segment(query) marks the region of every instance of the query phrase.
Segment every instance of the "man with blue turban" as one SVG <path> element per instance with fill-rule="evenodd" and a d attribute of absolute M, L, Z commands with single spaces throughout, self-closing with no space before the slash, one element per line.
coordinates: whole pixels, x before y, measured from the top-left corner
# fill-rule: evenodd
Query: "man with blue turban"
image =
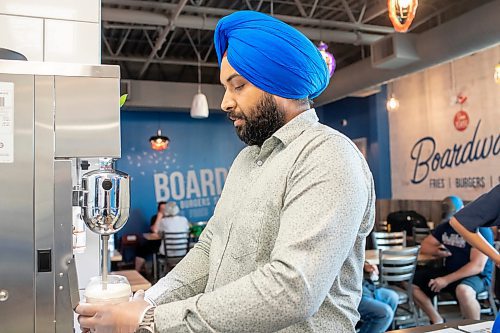
<path fill-rule="evenodd" d="M 225 91 L 221 107 L 233 123 L 239 137 L 248 145 L 236 158 L 230 170 L 214 213 L 196 245 L 176 267 L 145 293 L 147 302 L 138 300 L 117 307 L 81 304 L 77 309 L 81 326 L 96 330 L 108 327 L 124 327 L 143 318 L 141 326 L 149 326 L 152 332 L 277 332 L 354 332 L 359 316 L 357 309 L 361 296 L 365 242 L 366 237 L 373 226 L 375 197 L 372 176 L 365 160 L 354 144 L 342 134 L 320 123 L 309 102 L 326 88 L 329 78 L 327 66 L 317 48 L 298 30 L 270 16 L 258 12 L 240 11 L 221 19 L 215 29 L 215 46 L 221 70 L 220 79 Z"/>

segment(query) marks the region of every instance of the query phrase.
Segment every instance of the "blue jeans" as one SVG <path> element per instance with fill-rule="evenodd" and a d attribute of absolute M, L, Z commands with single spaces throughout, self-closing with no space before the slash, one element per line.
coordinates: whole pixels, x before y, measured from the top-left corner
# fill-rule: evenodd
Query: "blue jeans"
<path fill-rule="evenodd" d="M 358 307 L 358 311 L 360 314 L 363 323 L 360 329 L 359 333 L 381 333 L 386 331 L 391 324 L 398 304 L 398 294 L 392 290 L 385 288 L 378 288 L 374 291 L 372 296 L 363 295 L 360 303 Z"/>

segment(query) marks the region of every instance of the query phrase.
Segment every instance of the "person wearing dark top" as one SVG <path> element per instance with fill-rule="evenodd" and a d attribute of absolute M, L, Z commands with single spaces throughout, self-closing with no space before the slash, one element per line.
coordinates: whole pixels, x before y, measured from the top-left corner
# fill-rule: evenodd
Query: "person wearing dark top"
<path fill-rule="evenodd" d="M 147 240 L 141 237 L 139 245 L 136 252 L 135 264 L 135 268 L 138 272 L 142 272 L 145 267 L 146 258 L 151 256 L 152 254 L 157 253 L 161 244 L 161 240 Z M 159 201 L 157 207 L 157 213 L 151 217 L 150 222 L 150 228 L 149 232 L 154 233 L 153 226 L 163 218 L 165 214 L 166 202 L 164 201 Z"/>
<path fill-rule="evenodd" d="M 476 231 L 480 227 L 485 227 L 500 226 L 500 185 L 498 185 L 487 193 L 482 195 L 474 201 L 470 203 L 463 209 L 453 216 L 450 222 L 451 226 L 470 244 L 492 259 L 497 266 L 500 266 L 500 256 L 497 250 Z"/>
<path fill-rule="evenodd" d="M 455 296 L 459 304 L 462 316 L 467 319 L 480 319 L 480 305 L 476 299 L 476 295 L 486 290 L 490 283 L 493 266 L 491 261 L 479 251 L 473 248 L 445 221 L 438 225 L 431 235 L 427 236 L 421 244 L 421 253 L 446 258 L 443 268 L 432 268 L 424 267 L 416 270 L 414 281 L 413 295 L 416 303 L 427 315 L 433 324 L 443 322 L 443 318 L 433 306 L 431 300 L 434 296 L 441 292 L 449 292 Z M 479 232 L 488 242 L 493 243 L 493 234 L 490 228 L 480 228 Z"/>

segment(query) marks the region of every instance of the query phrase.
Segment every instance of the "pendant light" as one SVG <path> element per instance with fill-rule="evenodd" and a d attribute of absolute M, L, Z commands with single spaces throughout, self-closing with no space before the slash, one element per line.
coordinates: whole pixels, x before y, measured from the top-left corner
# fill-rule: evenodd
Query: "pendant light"
<path fill-rule="evenodd" d="M 158 112 L 158 130 L 156 134 L 156 135 L 151 136 L 149 140 L 152 149 L 156 151 L 162 151 L 167 149 L 169 145 L 170 141 L 170 140 L 167 136 L 163 135 L 160 126 L 160 115 Z"/>
<path fill-rule="evenodd" d="M 387 99 L 386 105 L 387 111 L 392 112 L 397 111 L 399 108 L 399 101 L 396 97 L 394 93 L 393 81 L 388 84 L 389 96 L 391 97 Z"/>
<path fill-rule="evenodd" d="M 415 18 L 416 11 L 418 4 L 418 0 L 388 0 L 388 9 L 389 17 L 395 30 L 398 32 L 406 32 Z"/>
<path fill-rule="evenodd" d="M 156 151 L 162 151 L 167 149 L 170 141 L 168 137 L 163 135 L 162 136 L 161 129 L 158 129 L 157 134 L 151 137 L 150 140 L 151 148 Z"/>
<path fill-rule="evenodd" d="M 191 117 L 199 119 L 207 118 L 209 115 L 209 111 L 207 97 L 201 91 L 201 68 L 200 61 L 198 58 L 198 91 L 195 95 L 193 99 L 191 108 L 190 113 Z"/>
<path fill-rule="evenodd" d="M 206 96 L 201 91 L 201 56 L 199 51 L 192 40 L 188 32 L 188 36 L 195 52 L 197 57 L 198 63 L 198 91 L 195 95 L 193 99 L 191 107 L 190 114 L 192 118 L 200 119 L 207 118 L 209 114 L 208 102 Z"/>
<path fill-rule="evenodd" d="M 329 72 L 329 76 L 331 77 L 332 76 L 336 66 L 335 60 L 333 54 L 327 51 L 328 49 L 328 45 L 322 41 L 321 41 L 317 47 L 323 57 L 323 58 L 327 65 Z"/>

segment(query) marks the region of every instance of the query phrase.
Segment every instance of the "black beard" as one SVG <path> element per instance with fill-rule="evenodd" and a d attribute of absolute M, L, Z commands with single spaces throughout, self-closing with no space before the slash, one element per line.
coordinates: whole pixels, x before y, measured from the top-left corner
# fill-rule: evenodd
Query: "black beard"
<path fill-rule="evenodd" d="M 245 143 L 250 146 L 255 145 L 260 146 L 280 128 L 285 124 L 285 115 L 283 111 L 279 109 L 271 94 L 265 94 L 261 101 L 259 103 L 253 110 L 249 112 L 250 118 L 244 114 L 236 114 L 233 112 L 228 113 L 227 116 L 234 119 L 243 119 L 244 123 L 242 126 L 236 127 L 236 131 L 239 138 Z"/>

